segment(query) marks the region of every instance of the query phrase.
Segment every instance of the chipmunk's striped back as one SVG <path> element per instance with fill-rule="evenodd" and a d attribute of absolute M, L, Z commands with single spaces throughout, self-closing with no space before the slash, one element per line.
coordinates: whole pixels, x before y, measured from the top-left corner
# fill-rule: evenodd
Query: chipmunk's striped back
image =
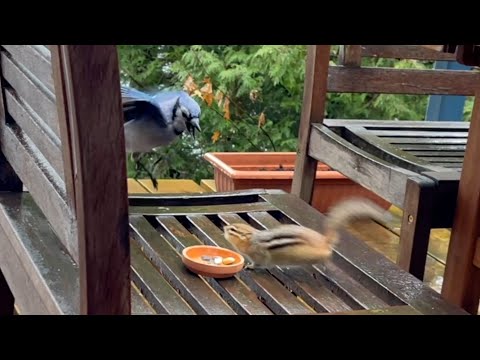
<path fill-rule="evenodd" d="M 271 250 L 294 245 L 301 245 L 310 244 L 316 240 L 323 238 L 321 235 L 309 229 L 296 225 L 281 225 L 267 231 L 256 232 L 252 237 L 252 242 L 256 243 L 264 248 Z"/>

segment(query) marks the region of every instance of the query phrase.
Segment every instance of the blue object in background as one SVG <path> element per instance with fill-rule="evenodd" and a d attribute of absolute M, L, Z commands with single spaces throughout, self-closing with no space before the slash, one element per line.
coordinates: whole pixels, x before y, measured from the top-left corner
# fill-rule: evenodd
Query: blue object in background
<path fill-rule="evenodd" d="M 429 97 L 425 121 L 463 121 L 463 112 L 466 100 L 466 96 L 446 95 L 432 95 Z M 463 65 L 455 61 L 437 61 L 434 66 L 435 69 L 442 70 L 470 70 L 471 67 Z"/>

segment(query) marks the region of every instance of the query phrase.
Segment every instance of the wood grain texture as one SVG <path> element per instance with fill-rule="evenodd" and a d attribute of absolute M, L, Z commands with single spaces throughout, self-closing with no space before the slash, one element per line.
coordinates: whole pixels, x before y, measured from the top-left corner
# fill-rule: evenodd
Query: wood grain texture
<path fill-rule="evenodd" d="M 22 191 L 23 184 L 9 163 L 2 152 L 0 152 L 0 191 L 11 191 L 18 192 Z M 0 315 L 13 315 L 15 311 L 14 303 L 15 303 L 14 297 L 9 285 L 0 267 Z M 5 98 L 4 89 L 1 76 L 0 77 L 0 129 L 3 129 L 6 125 Z M 0 67 L 0 75 L 1 73 L 1 65 Z M 2 232 L 1 236 L 5 236 Z M 1 133 L 4 130 L 0 130 Z"/>
<path fill-rule="evenodd" d="M 410 137 L 384 137 L 382 139 L 392 144 L 414 144 L 418 145 L 422 144 L 429 145 L 441 145 L 442 149 L 446 145 L 465 145 L 468 139 L 462 138 L 432 138 Z"/>
<path fill-rule="evenodd" d="M 460 179 L 458 192 L 457 205 L 447 257 L 444 280 L 441 294 L 451 303 L 461 306 L 471 313 L 476 314 L 478 310 L 480 294 L 480 269 L 474 265 L 473 261 L 480 232 L 480 225 L 478 220 L 480 215 L 480 178 L 478 170 L 478 155 L 480 151 L 480 93 L 476 94 L 471 120 L 471 127 L 465 153 L 464 164 Z"/>
<path fill-rule="evenodd" d="M 308 314 L 312 311 L 306 307 L 303 302 L 299 301 L 286 287 L 274 278 L 265 270 L 255 271 L 256 272 L 243 271 L 238 274 L 239 279 L 249 286 L 255 295 L 264 300 L 265 304 L 276 314 Z M 188 219 L 194 226 L 191 231 L 207 245 L 223 247 L 233 249 L 230 243 L 224 237 L 222 231 L 204 216 L 200 214 L 189 216 Z M 229 223 L 233 221 L 237 222 L 241 222 L 241 218 L 236 214 L 221 214 L 221 218 Z"/>
<path fill-rule="evenodd" d="M 443 144 L 440 146 L 436 144 L 397 144 L 398 148 L 405 151 L 440 151 L 438 152 L 447 151 L 457 151 L 462 152 L 462 157 L 464 157 L 464 152 L 467 146 L 463 145 L 443 145 Z"/>
<path fill-rule="evenodd" d="M 336 246 L 334 263 L 352 278 L 378 295 L 383 291 L 404 304 L 408 305 L 423 314 L 469 314 L 461 309 L 444 301 L 439 294 L 412 275 L 404 271 L 381 254 L 373 250 L 366 244 L 346 232 L 342 231 L 340 240 Z M 300 224 L 320 232 L 324 232 L 324 216 L 304 202 L 289 193 L 281 195 L 261 195 L 268 201 L 277 207 L 292 222 Z M 332 279 L 336 280 L 336 273 L 332 270 L 330 274 Z"/>
<path fill-rule="evenodd" d="M 412 128 L 426 130 L 426 129 L 447 130 L 468 130 L 470 126 L 469 122 L 436 121 L 426 121 L 404 120 L 399 121 L 389 120 L 383 120 L 379 119 L 375 120 L 355 119 L 325 119 L 323 124 L 331 128 L 339 128 L 344 126 L 355 125 L 361 126 L 371 130 L 380 129 L 405 129 L 407 130 Z"/>
<path fill-rule="evenodd" d="M 133 281 L 158 314 L 181 315 L 194 315 L 195 313 L 161 274 L 150 261 L 135 242 L 131 242 L 131 249 L 132 277 Z"/>
<path fill-rule="evenodd" d="M 320 274 L 337 288 L 336 290 L 344 294 L 343 296 L 347 296 L 356 304 L 355 308 L 375 309 L 382 308 L 388 305 L 386 302 L 379 298 L 374 289 L 370 289 L 362 284 L 358 279 L 353 276 L 351 276 L 339 266 L 332 262 L 316 265 L 314 267 Z"/>
<path fill-rule="evenodd" d="M 23 260 L 17 254 L 13 248 L 11 243 L 7 240 L 7 236 L 0 226 L 0 242 L 2 250 L 0 253 L 0 261 L 2 264 L 2 270 L 6 279 L 9 284 L 12 284 L 11 290 L 15 298 L 16 304 L 22 310 L 22 314 L 32 314 L 41 315 L 49 313 L 41 297 L 37 292 L 34 281 L 25 270 L 23 266 Z M 13 284 L 21 284 L 21 286 L 16 286 Z M 58 314 L 56 311 L 52 314 Z"/>
<path fill-rule="evenodd" d="M 362 47 L 359 45 L 341 45 L 339 53 L 339 61 L 341 65 L 346 66 L 353 67 L 357 67 L 361 66 L 362 54 Z"/>
<path fill-rule="evenodd" d="M 352 310 L 352 308 L 362 308 L 355 299 L 342 297 L 345 293 L 334 287 L 331 281 L 324 277 L 313 268 L 308 266 L 303 268 L 281 268 L 281 267 L 270 269 L 270 272 L 284 284 L 297 294 L 313 308 L 318 312 L 332 312 Z M 249 214 L 249 218 L 263 229 L 270 229 L 279 226 L 280 222 L 267 212 L 255 212 Z"/>
<path fill-rule="evenodd" d="M 45 50 L 42 45 L 2 45 L 11 55 L 16 61 L 22 65 L 32 73 L 50 92 L 54 92 L 51 63 L 49 57 L 45 55 Z"/>
<path fill-rule="evenodd" d="M 200 206 L 171 206 L 167 208 L 144 206 L 130 206 L 130 215 L 140 214 L 145 215 L 159 215 L 166 214 L 178 216 L 200 213 L 206 215 L 215 214 L 220 212 L 227 213 L 231 212 L 240 213 L 244 213 L 252 211 L 263 211 L 274 210 L 273 206 L 267 203 L 258 202 L 256 203 L 232 204 Z"/>
<path fill-rule="evenodd" d="M 398 260 L 399 266 L 412 274 L 419 279 L 423 280 L 424 275 L 432 221 L 432 210 L 436 187 L 434 181 L 427 179 L 414 179 L 408 179 L 405 191 L 406 193 L 403 209 L 404 210 L 400 237 Z"/>
<path fill-rule="evenodd" d="M 263 194 L 284 193 L 282 190 L 272 189 L 249 189 L 245 190 L 239 190 L 227 192 L 204 193 L 176 194 L 167 194 L 163 195 L 151 194 L 133 194 L 128 197 L 130 207 L 139 206 L 162 207 L 181 206 L 185 206 L 185 202 L 192 206 L 221 205 L 250 203 L 259 202 L 266 202 L 259 196 Z"/>
<path fill-rule="evenodd" d="M 119 68 L 116 46 L 74 45 L 61 45 L 59 51 L 62 58 L 64 75 L 62 79 L 67 82 L 66 91 L 69 111 L 68 126 L 72 147 L 76 212 L 78 227 L 81 303 L 81 314 L 131 314 L 130 289 L 130 266 L 126 162 L 120 90 Z"/>
<path fill-rule="evenodd" d="M 446 48 L 445 50 L 445 45 L 418 45 L 424 48 L 430 49 L 439 52 L 443 51 L 447 52 Z"/>
<path fill-rule="evenodd" d="M 132 246 L 132 260 L 133 280 L 144 296 L 159 313 L 181 312 L 189 308 L 199 314 L 298 314 L 333 313 L 364 309 L 383 311 L 387 308 L 407 304 L 420 313 L 433 314 L 466 314 L 444 302 L 437 293 L 363 243 L 344 233 L 332 260 L 331 264 L 310 267 L 244 271 L 229 279 L 208 279 L 191 273 L 182 265 L 180 254 L 184 247 L 201 243 L 229 247 L 221 229 L 226 224 L 234 222 L 247 222 L 257 227 L 273 227 L 281 223 L 298 222 L 321 232 L 324 216 L 295 196 L 279 192 L 269 195 L 264 191 L 258 191 L 258 202 L 269 202 L 277 209 L 266 211 L 254 211 L 238 214 L 234 212 L 226 213 L 222 212 L 206 216 L 202 213 L 174 216 L 167 213 L 157 216 L 131 215 L 130 222 L 134 242 Z M 191 204 L 206 206 L 210 203 L 217 204 L 223 195 L 217 194 L 190 194 L 161 197 L 156 195 L 134 199 L 152 207 L 178 205 L 186 208 Z M 242 191 L 237 193 L 238 198 L 252 201 L 253 191 Z M 229 193 L 228 204 L 238 204 L 233 195 Z M 189 307 L 183 307 L 185 301 Z"/>
<path fill-rule="evenodd" d="M 18 176 L 2 152 L 0 150 L 0 191 L 11 191 L 20 192 L 23 188 L 23 184 Z M 3 79 L 0 75 L 0 134 L 2 133 L 6 125 L 5 92 Z M 0 73 L 1 75 L 1 63 L 0 65 Z"/>
<path fill-rule="evenodd" d="M 50 45 L 50 54 L 52 65 L 52 77 L 54 85 L 56 100 L 56 107 L 59 124 L 59 129 L 61 140 L 61 150 L 63 166 L 63 177 L 65 185 L 68 205 L 72 214 L 76 214 L 76 201 L 74 183 L 74 170 L 72 154 L 72 141 L 69 124 L 70 120 L 69 104 L 73 101 L 67 97 L 73 95 L 66 90 L 69 82 L 67 75 L 67 69 L 65 68 L 64 57 L 61 53 L 62 49 L 59 45 Z"/>
<path fill-rule="evenodd" d="M 153 264 L 158 268 L 161 273 L 197 314 L 206 315 L 234 315 L 235 313 L 228 305 L 203 279 L 198 276 L 194 276 L 182 263 L 180 254 L 157 232 L 144 217 L 137 215 L 130 216 L 130 225 L 132 232 L 132 236 Z"/>
<path fill-rule="evenodd" d="M 131 299 L 132 297 L 132 315 L 155 315 L 156 313 L 152 307 L 147 301 L 136 287 L 132 283 Z"/>
<path fill-rule="evenodd" d="M 7 264 L 6 268 L 16 280 L 10 281 L 13 291 L 17 293 L 16 298 L 21 303 L 22 313 L 29 314 L 36 314 L 39 310 L 43 314 L 77 314 L 79 307 L 79 295 L 78 268 L 66 251 L 33 198 L 29 193 L 20 194 L 6 193 L 0 195 L 0 226 L 3 230 L 2 247 L 10 248 L 8 257 L 2 259 L 2 264 Z"/>
<path fill-rule="evenodd" d="M 374 315 L 390 315 L 388 316 L 395 315 L 423 315 L 417 311 L 410 306 L 402 305 L 404 306 L 387 307 L 387 308 L 367 310 L 360 310 L 345 312 L 336 312 L 329 315 L 360 315 L 364 316 L 365 315 L 369 316 Z M 325 314 L 318 314 L 321 315 L 327 315 Z"/>
<path fill-rule="evenodd" d="M 75 220 L 66 202 L 66 198 L 64 184 L 42 155 L 37 151 L 35 146 L 29 138 L 25 136 L 23 132 L 15 123 L 0 129 L 0 143 L 1 149 L 18 176 L 22 179 L 25 186 L 26 186 L 59 237 L 60 240 L 75 260 L 78 259 L 78 245 L 75 236 Z"/>
<path fill-rule="evenodd" d="M 327 80 L 329 73 L 330 45 L 309 45 L 306 63 L 306 72 L 304 89 L 303 104 L 299 128 L 298 144 L 294 176 L 292 182 L 291 193 L 299 197 L 308 203 L 311 203 L 312 199 L 317 166 L 317 160 L 309 155 L 311 123 L 322 123 L 326 106 Z"/>
<path fill-rule="evenodd" d="M 271 315 L 272 313 L 257 297 L 255 293 L 239 281 L 238 277 L 224 279 L 216 279 L 204 277 L 204 279 L 229 305 L 237 314 L 246 315 Z M 174 216 L 168 216 L 156 217 L 159 224 L 157 229 L 179 253 L 186 247 L 204 244 L 197 235 L 197 227 L 201 227 L 204 232 L 219 231 L 204 215 L 198 215 L 194 219 L 188 218 L 194 227 L 189 224 L 189 229 L 185 228 Z"/>
<path fill-rule="evenodd" d="M 480 73 L 476 73 L 469 71 L 462 71 L 401 69 L 370 67 L 361 67 L 361 68 L 338 66 L 330 66 L 328 78 L 328 92 L 363 93 L 410 94 L 422 95 L 456 95 L 473 96 L 480 80 Z"/>
<path fill-rule="evenodd" d="M 390 58 L 397 59 L 409 59 L 435 61 L 450 61 L 455 60 L 455 54 L 445 53 L 428 47 L 419 45 L 361 45 L 362 49 L 362 56 L 365 57 Z"/>
<path fill-rule="evenodd" d="M 58 119 L 55 106 L 55 96 L 47 88 L 42 86 L 24 67 L 11 58 L 5 52 L 1 52 L 1 59 L 2 72 L 5 79 L 10 85 L 19 97 L 23 99 L 53 132 L 59 138 L 59 132 Z"/>
<path fill-rule="evenodd" d="M 42 126 L 42 121 L 34 111 L 20 98 L 16 95 L 14 91 L 7 89 L 5 91 L 6 105 L 9 114 L 31 140 L 60 177 L 64 180 L 64 175 L 62 155 L 59 139 L 52 133 L 48 127 Z"/>
<path fill-rule="evenodd" d="M 407 137 L 430 138 L 468 138 L 468 131 L 420 131 L 410 128 L 412 129 L 398 130 L 370 130 L 369 132 L 373 135 L 381 137 Z"/>
<path fill-rule="evenodd" d="M 430 163 L 401 150 L 396 146 L 393 145 L 384 138 L 379 137 L 375 135 L 373 130 L 366 130 L 364 127 L 352 125 L 354 126 L 347 126 L 344 138 L 359 148 L 381 159 L 384 159 L 394 165 L 420 174 L 423 171 L 431 171 L 435 170 L 442 171 L 445 169 L 431 165 Z"/>
<path fill-rule="evenodd" d="M 440 147 L 437 149 L 433 149 L 425 151 L 409 151 L 411 155 L 422 157 L 438 158 L 442 158 L 444 156 L 452 157 L 457 158 L 463 159 L 465 152 L 463 151 L 445 151 Z"/>
<path fill-rule="evenodd" d="M 404 190 L 406 185 L 407 177 L 412 176 L 418 176 L 415 172 L 409 171 L 379 158 L 353 145 L 323 125 L 313 125 L 310 142 L 311 144 L 309 151 L 311 156 L 328 165 L 335 170 L 352 179 L 366 188 L 378 194 L 387 200 L 398 206 L 403 206 L 404 196 Z"/>

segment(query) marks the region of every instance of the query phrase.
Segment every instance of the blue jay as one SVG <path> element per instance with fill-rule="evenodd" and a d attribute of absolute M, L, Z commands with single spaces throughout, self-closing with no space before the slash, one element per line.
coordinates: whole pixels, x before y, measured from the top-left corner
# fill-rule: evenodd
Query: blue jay
<path fill-rule="evenodd" d="M 141 91 L 129 87 L 121 86 L 122 103 L 124 116 L 124 127 L 126 150 L 127 153 L 132 153 L 133 159 L 137 162 L 137 167 L 140 159 L 139 154 L 151 152 L 154 148 L 168 145 L 184 133 L 186 129 L 195 139 L 195 130 L 201 131 L 200 124 L 201 109 L 197 102 L 184 91 L 169 91 L 161 92 L 151 95 Z M 150 172 L 143 167 L 149 174 L 156 189 L 156 182 Z"/>

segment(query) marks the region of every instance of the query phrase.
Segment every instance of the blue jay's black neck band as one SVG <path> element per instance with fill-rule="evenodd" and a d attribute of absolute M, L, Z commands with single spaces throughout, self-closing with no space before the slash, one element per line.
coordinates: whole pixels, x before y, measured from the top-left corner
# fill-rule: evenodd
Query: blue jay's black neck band
<path fill-rule="evenodd" d="M 174 133 L 178 136 L 182 134 L 184 132 L 179 130 L 178 130 L 174 128 Z"/>

